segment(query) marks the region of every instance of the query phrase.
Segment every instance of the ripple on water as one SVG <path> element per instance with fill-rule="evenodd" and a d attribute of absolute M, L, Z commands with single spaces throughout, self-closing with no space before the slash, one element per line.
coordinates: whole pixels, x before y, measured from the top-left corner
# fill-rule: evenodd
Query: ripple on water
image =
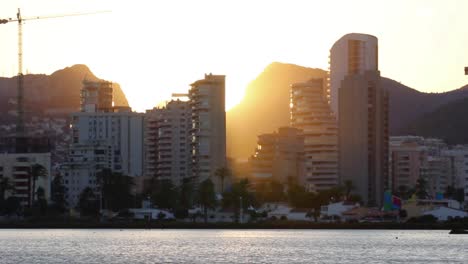
<path fill-rule="evenodd" d="M 0 263 L 368 263 L 465 263 L 468 259 L 468 236 L 447 235 L 448 231 L 356 230 L 75 230 L 39 229 L 37 230 L 0 230 Z"/>

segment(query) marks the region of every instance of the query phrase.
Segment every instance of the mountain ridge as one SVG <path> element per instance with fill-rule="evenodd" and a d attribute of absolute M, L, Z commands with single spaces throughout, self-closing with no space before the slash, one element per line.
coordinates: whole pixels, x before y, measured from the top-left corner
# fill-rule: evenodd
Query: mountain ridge
<path fill-rule="evenodd" d="M 85 78 L 92 81 L 102 80 L 94 75 L 87 65 L 81 64 L 74 65 L 58 70 L 49 75 L 43 74 L 28 74 L 24 75 L 24 98 L 25 110 L 29 112 L 62 112 L 66 113 L 79 110 L 80 104 L 80 91 L 82 86 L 82 82 Z M 9 102 L 11 99 L 16 100 L 17 76 L 8 78 L 0 77 L 0 113 L 5 113 L 14 108 Z M 124 93 L 118 83 L 113 83 L 115 105 L 124 106 L 128 106 L 128 102 Z"/>
<path fill-rule="evenodd" d="M 269 133 L 281 126 L 289 126 L 289 88 L 292 83 L 306 81 L 311 78 L 327 78 L 325 70 L 286 63 L 275 62 L 268 65 L 265 70 L 249 83 L 244 97 L 240 103 L 227 112 L 227 142 L 228 156 L 239 159 L 246 159 L 255 152 L 257 136 L 263 133 Z M 468 85 L 447 92 L 435 93 L 424 93 L 386 77 L 382 77 L 381 85 L 389 91 L 390 109 L 390 125 L 389 129 L 391 135 L 406 135 L 418 130 L 410 129 L 409 125 L 425 115 L 429 115 L 441 107 L 459 99 L 468 97 Z"/>

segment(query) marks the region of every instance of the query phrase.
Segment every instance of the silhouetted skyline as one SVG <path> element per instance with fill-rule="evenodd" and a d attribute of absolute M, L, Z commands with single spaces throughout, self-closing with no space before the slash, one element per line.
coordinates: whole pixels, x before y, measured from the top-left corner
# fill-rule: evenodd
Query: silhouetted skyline
<path fill-rule="evenodd" d="M 421 91 L 440 92 L 457 88 L 467 82 L 462 69 L 468 61 L 468 55 L 463 52 L 468 43 L 468 35 L 465 28 L 468 19 L 464 13 L 468 6 L 465 1 L 452 1 L 448 4 L 440 1 L 401 1 L 381 2 L 369 1 L 257 1 L 253 2 L 175 1 L 164 3 L 100 1 L 85 0 L 74 3 L 45 0 L 37 1 L 19 0 L 2 3 L 0 18 L 14 17 L 19 6 L 24 16 L 31 16 L 103 10 L 112 10 L 111 14 L 27 23 L 24 28 L 24 70 L 34 73 L 51 73 L 57 69 L 79 63 L 86 64 L 102 78 L 120 83 L 132 106 L 139 111 L 150 108 L 158 101 L 168 99 L 171 92 L 187 90 L 187 83 L 206 72 L 227 75 L 227 108 L 232 107 L 241 100 L 247 85 L 265 66 L 274 61 L 293 63 L 309 67 L 327 69 L 329 50 L 335 40 L 346 33 L 355 32 L 372 34 L 379 38 L 382 76 L 389 77 Z M 16 25 L 0 25 L 2 39 L 0 75 L 11 76 L 16 74 L 17 39 Z"/>

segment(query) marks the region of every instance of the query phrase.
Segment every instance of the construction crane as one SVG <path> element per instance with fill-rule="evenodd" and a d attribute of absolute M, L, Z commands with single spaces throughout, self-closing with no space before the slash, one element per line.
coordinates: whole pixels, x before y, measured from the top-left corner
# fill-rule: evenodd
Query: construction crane
<path fill-rule="evenodd" d="M 25 133 L 24 128 L 24 117 L 23 94 L 24 90 L 23 69 L 23 33 L 22 26 L 25 21 L 38 20 L 43 19 L 58 18 L 74 16 L 90 15 L 94 14 L 111 12 L 109 11 L 102 11 L 83 13 L 65 14 L 45 16 L 27 17 L 23 18 L 19 7 L 15 18 L 0 19 L 0 24 L 6 24 L 12 22 L 18 22 L 18 65 L 17 88 L 17 115 L 16 134 L 17 138 L 23 138 Z"/>

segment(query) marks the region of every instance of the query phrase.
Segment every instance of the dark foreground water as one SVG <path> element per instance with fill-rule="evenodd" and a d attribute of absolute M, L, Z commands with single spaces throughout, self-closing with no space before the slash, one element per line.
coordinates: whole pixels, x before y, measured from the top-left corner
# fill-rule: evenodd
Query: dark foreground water
<path fill-rule="evenodd" d="M 45 229 L 27 230 L 0 230 L 0 263 L 151 263 L 447 263 L 468 263 L 468 235 L 448 235 L 448 231 L 358 230 L 76 230 Z"/>

